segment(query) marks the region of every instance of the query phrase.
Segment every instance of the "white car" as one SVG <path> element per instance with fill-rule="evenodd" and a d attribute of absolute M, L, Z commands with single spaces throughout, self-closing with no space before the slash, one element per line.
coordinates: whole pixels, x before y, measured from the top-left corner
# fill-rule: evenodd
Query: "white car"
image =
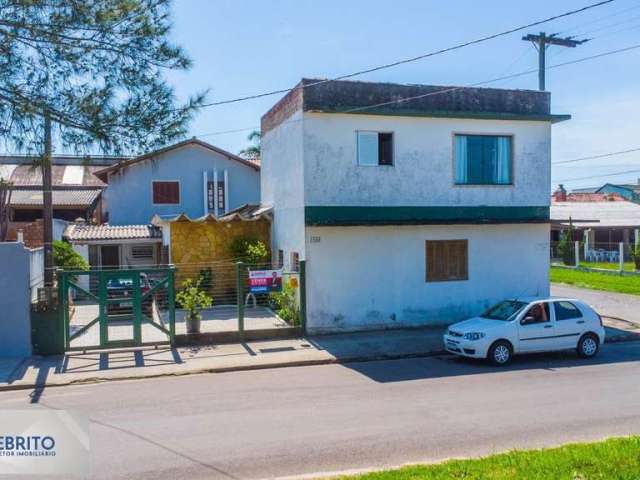
<path fill-rule="evenodd" d="M 577 299 L 559 298 L 537 298 L 505 300 L 494 306 L 479 316 L 451 325 L 444 335 L 444 344 L 447 351 L 462 356 L 474 358 L 485 358 L 495 365 L 506 365 L 514 354 L 575 349 L 581 357 L 588 358 L 595 356 L 605 340 L 605 332 L 601 317 L 590 307 Z"/>

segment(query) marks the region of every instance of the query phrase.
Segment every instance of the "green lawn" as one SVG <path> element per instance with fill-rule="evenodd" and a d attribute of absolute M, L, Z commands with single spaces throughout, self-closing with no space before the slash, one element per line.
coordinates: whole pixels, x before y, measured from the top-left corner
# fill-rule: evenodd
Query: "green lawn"
<path fill-rule="evenodd" d="M 550 271 L 550 278 L 552 283 L 562 283 L 590 289 L 600 290 L 640 295 L 640 275 L 636 276 L 625 276 L 594 272 L 588 272 L 570 269 L 552 267 Z"/>
<path fill-rule="evenodd" d="M 580 262 L 580 266 L 588 268 L 595 268 L 611 270 L 619 270 L 619 263 L 603 262 L 586 262 L 582 261 L 584 262 Z M 624 262 L 623 267 L 624 271 L 635 271 L 635 266 L 634 262 Z"/>
<path fill-rule="evenodd" d="M 630 479 L 637 480 L 640 476 L 640 437 L 629 437 L 612 439 L 595 443 L 567 445 L 559 448 L 525 451 L 515 451 L 472 460 L 453 460 L 433 465 L 410 466 L 394 470 L 383 471 L 352 476 L 344 476 L 339 478 L 353 480 L 446 480 L 450 479 L 469 480 L 517 480 L 521 479 L 552 480 Z"/>

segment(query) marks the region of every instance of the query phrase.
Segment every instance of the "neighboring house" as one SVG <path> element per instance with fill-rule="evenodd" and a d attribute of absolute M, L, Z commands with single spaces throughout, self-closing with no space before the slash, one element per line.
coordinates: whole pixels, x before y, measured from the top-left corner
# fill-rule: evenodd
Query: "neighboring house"
<path fill-rule="evenodd" d="M 295 269 L 299 260 L 307 260 L 307 327 L 312 332 L 417 326 L 448 323 L 479 313 L 491 304 L 507 297 L 549 294 L 550 124 L 568 119 L 569 115 L 551 115 L 549 92 L 333 81 L 311 86 L 316 80 L 304 80 L 262 117 L 261 169 L 262 205 L 273 207 L 272 246 L 275 258 L 283 258 L 286 269 Z"/>
<path fill-rule="evenodd" d="M 599 200 L 592 194 L 577 193 L 578 199 L 571 192 L 563 202 L 555 194 L 551 207 L 552 230 L 551 235 L 552 246 L 561 239 L 562 232 L 567 232 L 570 224 L 573 229 L 573 239 L 583 242 L 585 251 L 598 250 L 608 252 L 618 252 L 619 243 L 624 243 L 625 257 L 629 258 L 630 245 L 640 243 L 640 205 L 625 199 L 620 200 L 615 194 L 603 194 Z M 590 195 L 590 200 L 585 200 L 584 195 Z M 552 255 L 559 256 L 557 252 L 552 251 Z"/>
<path fill-rule="evenodd" d="M 578 189 L 574 189 L 571 193 L 593 193 L 610 194 L 614 193 L 619 195 L 630 201 L 637 203 L 640 203 L 640 177 L 636 184 L 617 184 L 607 183 L 602 186 Z"/>
<path fill-rule="evenodd" d="M 94 175 L 96 171 L 121 160 L 122 157 L 56 155 L 52 156 L 52 199 L 54 220 L 73 221 L 79 218 L 98 223 L 102 222 L 102 193 L 107 185 Z M 24 155 L 0 155 L 0 178 L 9 181 L 13 184 L 9 216 L 9 240 L 15 240 L 20 229 L 23 233 L 25 244 L 32 248 L 42 245 L 42 212 L 43 208 L 42 189 L 42 174 L 41 169 L 33 166 L 36 158 Z"/>
<path fill-rule="evenodd" d="M 72 244 L 77 252 L 89 263 L 92 268 L 113 268 L 157 265 L 162 262 L 162 233 L 160 228 L 150 225 L 128 225 L 124 226 L 100 225 L 90 225 L 82 223 L 73 223 L 68 226 L 63 234 L 63 238 Z"/>
<path fill-rule="evenodd" d="M 110 225 L 133 225 L 148 224 L 155 215 L 173 216 L 183 214 L 195 218 L 211 214 L 217 217 L 245 204 L 260 202 L 260 168 L 258 164 L 251 162 L 197 139 L 193 138 L 141 156 L 129 159 L 96 172 L 97 176 L 110 186 L 105 193 L 108 205 L 108 221 Z"/>

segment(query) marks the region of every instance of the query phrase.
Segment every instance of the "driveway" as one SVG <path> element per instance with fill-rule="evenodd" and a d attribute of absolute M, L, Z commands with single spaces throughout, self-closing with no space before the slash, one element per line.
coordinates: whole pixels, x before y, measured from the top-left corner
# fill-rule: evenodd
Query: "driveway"
<path fill-rule="evenodd" d="M 560 296 L 580 299 L 593 307 L 600 315 L 628 321 L 633 323 L 640 324 L 640 296 L 580 288 L 566 285 L 556 284 L 551 284 L 551 294 L 554 296 Z"/>
<path fill-rule="evenodd" d="M 50 408 L 79 410 L 90 416 L 92 479 L 255 479 L 360 469 L 389 467 L 402 464 L 481 455 L 516 448 L 535 448 L 569 442 L 595 440 L 610 436 L 640 434 L 640 342 L 605 344 L 599 357 L 584 362 L 573 353 L 520 357 L 509 368 L 497 369 L 481 363 L 457 359 L 451 356 L 201 375 L 45 389 L 37 396 L 28 391 L 0 392 L 0 409 Z"/>

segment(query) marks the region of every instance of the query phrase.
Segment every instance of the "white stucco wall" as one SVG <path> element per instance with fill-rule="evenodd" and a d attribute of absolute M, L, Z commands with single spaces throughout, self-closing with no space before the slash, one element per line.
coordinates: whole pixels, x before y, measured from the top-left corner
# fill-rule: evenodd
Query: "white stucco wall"
<path fill-rule="evenodd" d="M 272 249 L 275 258 L 278 249 L 284 250 L 285 267 L 289 269 L 290 253 L 294 251 L 299 253 L 301 259 L 305 258 L 304 222 L 303 143 L 303 130 L 302 113 L 298 112 L 279 126 L 263 135 L 261 142 L 261 204 L 274 206 L 274 217 L 272 225 Z"/>
<path fill-rule="evenodd" d="M 354 227 L 315 227 L 307 229 L 307 241 L 314 237 L 313 243 L 307 243 L 307 324 L 310 332 L 342 331 L 413 326 L 448 324 L 479 313 L 491 304 L 510 296 L 549 295 L 549 224 L 501 225 Z M 468 239 L 469 280 L 449 282 L 426 282 L 425 240 Z"/>
<path fill-rule="evenodd" d="M 472 206 L 482 205 L 501 206 L 548 206 L 550 202 L 550 159 L 551 125 L 547 122 L 457 119 L 310 113 L 304 113 L 304 151 L 305 199 L 306 205 L 395 206 L 422 205 L 445 206 L 457 205 Z M 454 186 L 453 137 L 455 133 L 480 134 L 513 134 L 514 156 L 514 186 Z M 358 166 L 356 154 L 356 133 L 359 129 L 394 133 L 394 166 Z"/>

